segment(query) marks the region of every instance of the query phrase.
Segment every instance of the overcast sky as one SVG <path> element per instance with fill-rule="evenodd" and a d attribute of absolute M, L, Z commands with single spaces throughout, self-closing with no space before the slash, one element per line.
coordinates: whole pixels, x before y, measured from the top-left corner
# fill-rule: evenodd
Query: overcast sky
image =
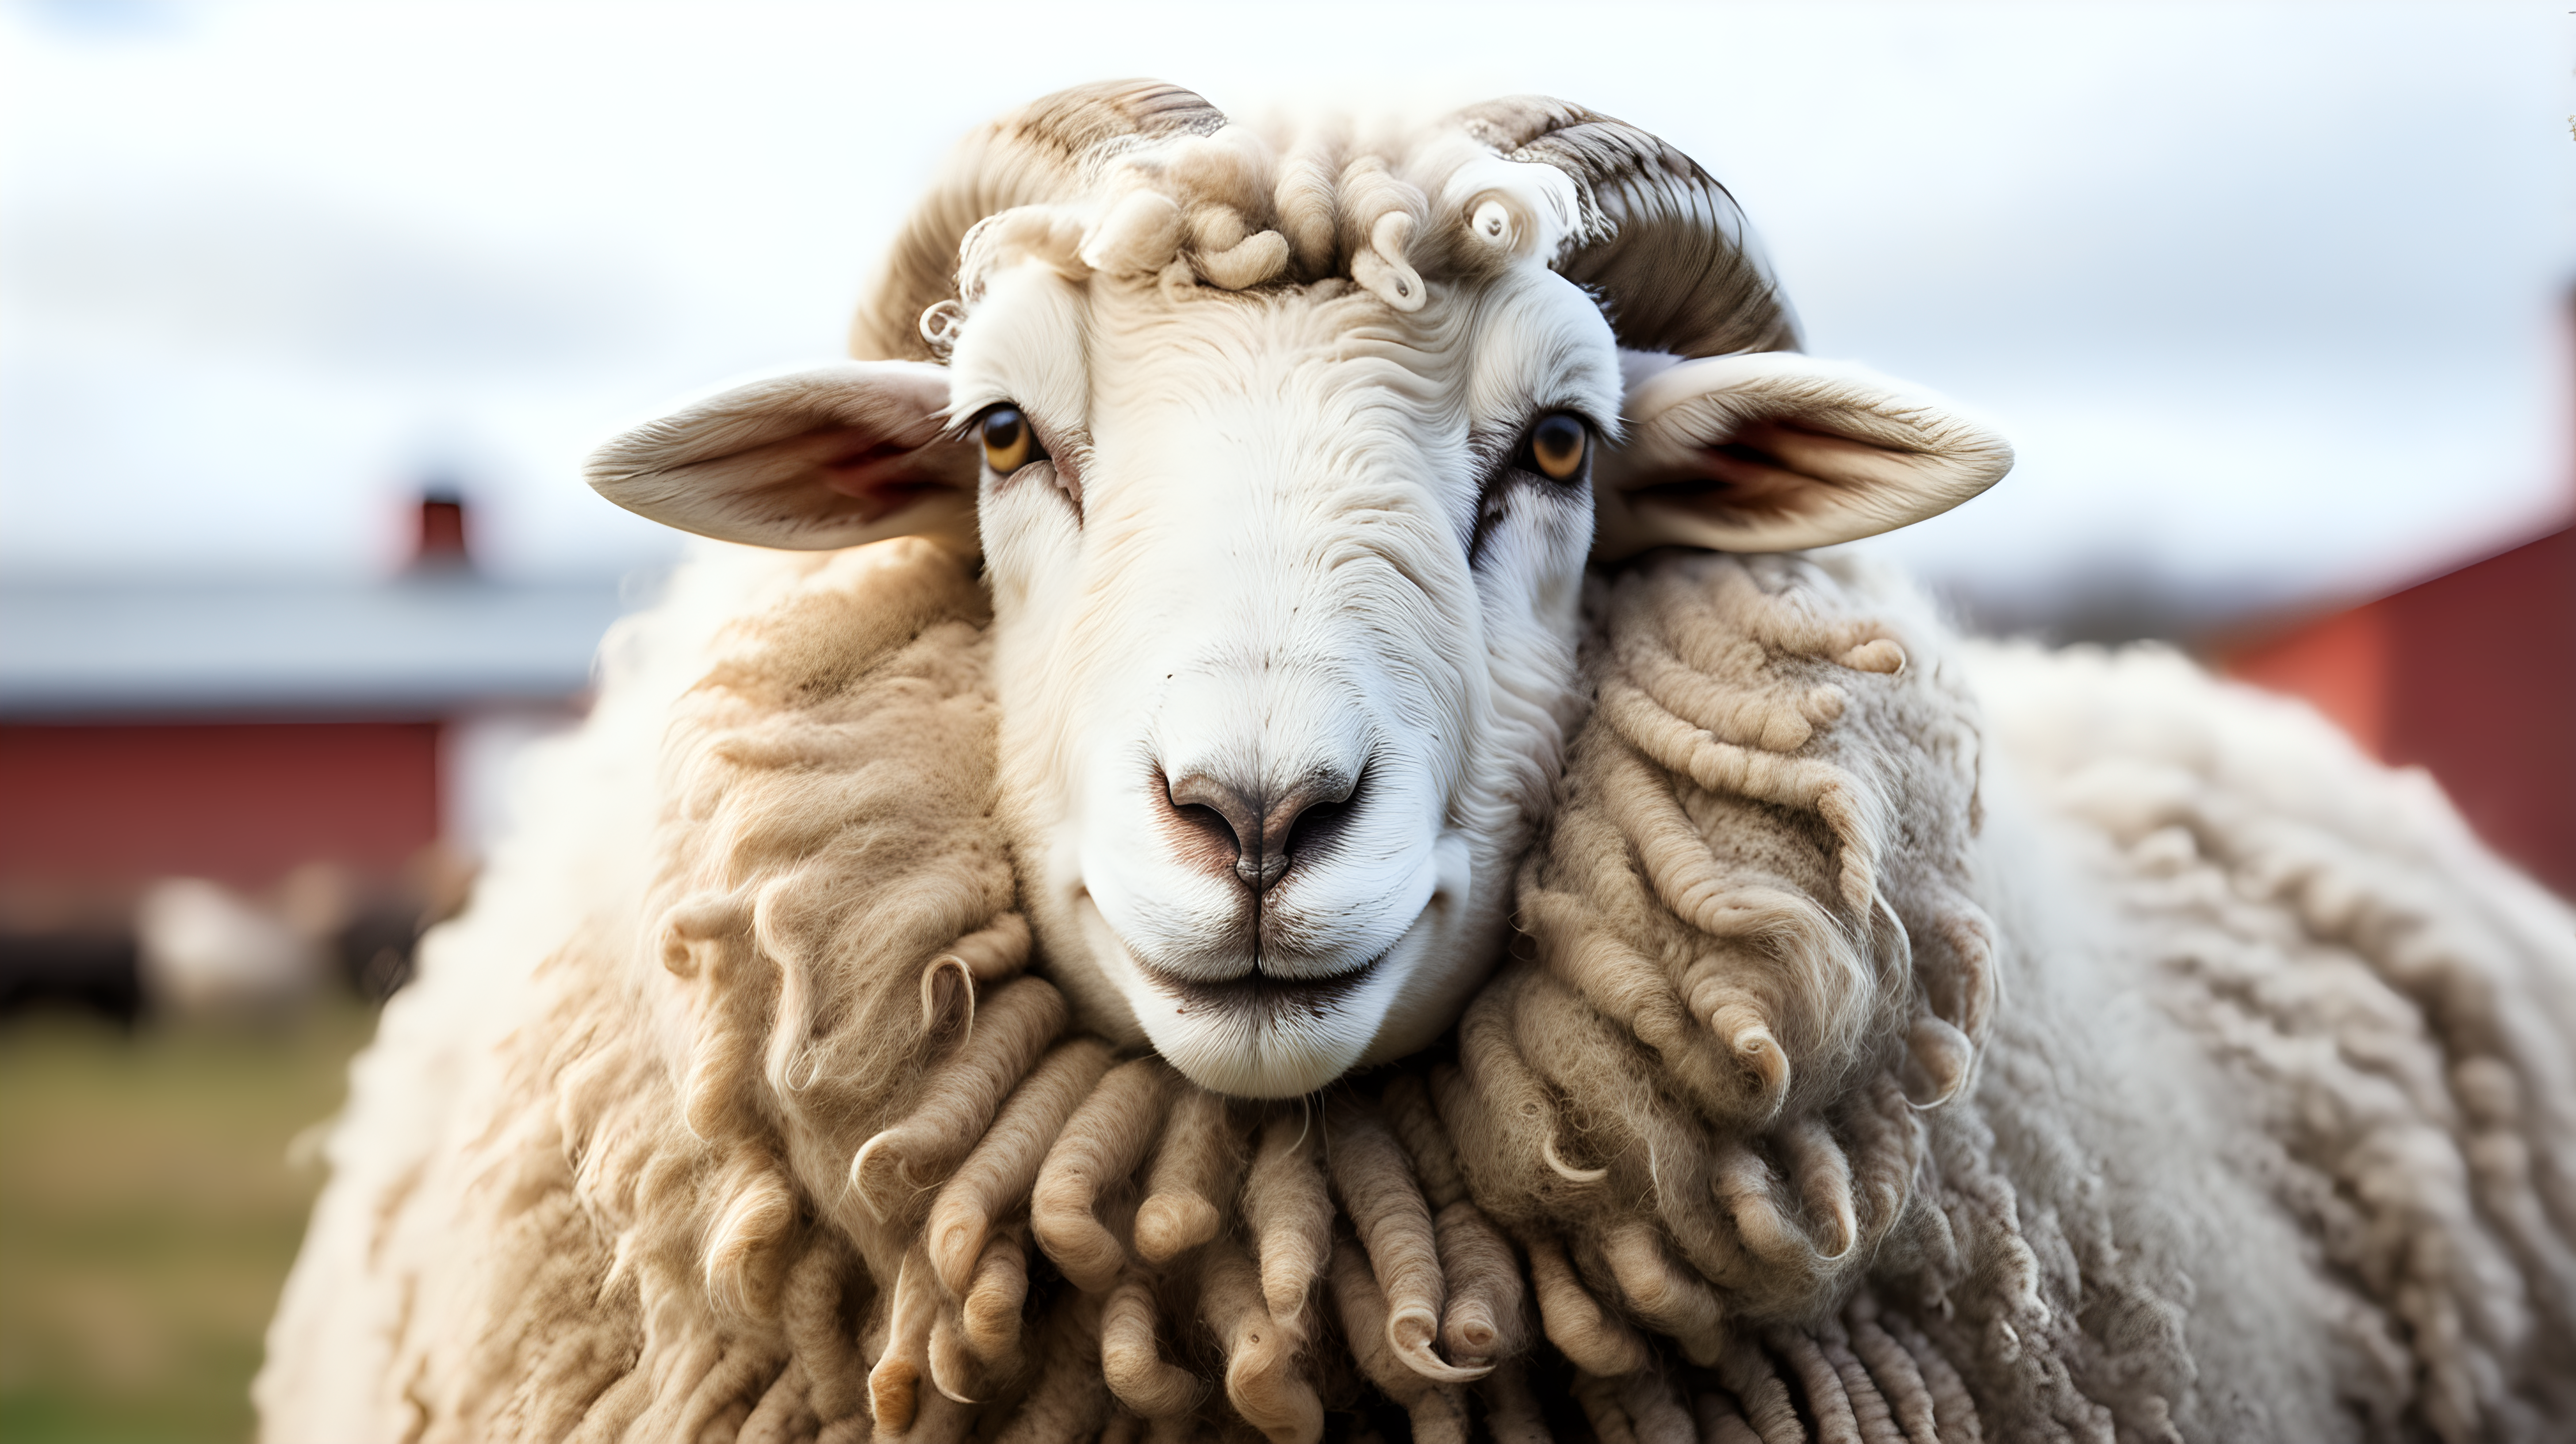
<path fill-rule="evenodd" d="M 1885 544 L 1934 577 L 2002 590 L 2133 570 L 2208 589 L 2368 587 L 2553 524 L 2572 503 L 2566 287 L 2576 276 L 2576 21 L 2567 4 L 1995 6 L 1458 5 L 272 5 L 24 0 L 0 11 L 0 575 L 370 573 L 399 559 L 407 498 L 425 474 L 453 474 L 479 509 L 487 558 L 516 575 L 610 573 L 669 554 L 664 536 L 592 497 L 575 473 L 588 444 L 668 396 L 741 371 L 834 355 L 868 264 L 948 142 L 976 120 L 1068 82 L 1134 73 L 1177 79 L 1239 115 L 1321 98 L 1416 107 L 1526 89 L 1557 93 L 1654 129 L 1702 160 L 1748 207 L 1820 354 L 1854 358 L 1940 389 L 2005 423 L 2024 461 L 1995 493 Z"/>

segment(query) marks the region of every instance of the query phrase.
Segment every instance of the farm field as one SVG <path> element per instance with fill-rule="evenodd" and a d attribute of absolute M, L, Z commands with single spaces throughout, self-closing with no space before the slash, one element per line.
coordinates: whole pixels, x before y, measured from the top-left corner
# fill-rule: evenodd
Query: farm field
<path fill-rule="evenodd" d="M 0 1019 L 0 1269 L 0 1439 L 16 1444 L 192 1444 L 248 1440 L 253 1423 L 246 1390 L 260 1360 L 263 1334 L 322 1176 L 318 1162 L 289 1163 L 290 1144 L 341 1104 L 346 1060 L 372 1033 L 373 1010 L 336 998 L 265 1026 L 145 1022 L 130 1034 L 88 1016 L 41 1012 Z"/>

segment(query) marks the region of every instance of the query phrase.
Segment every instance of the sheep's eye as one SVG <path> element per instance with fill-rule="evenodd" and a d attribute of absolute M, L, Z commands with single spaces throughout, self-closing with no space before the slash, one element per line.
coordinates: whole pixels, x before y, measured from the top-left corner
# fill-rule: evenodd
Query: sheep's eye
<path fill-rule="evenodd" d="M 1032 429 L 1024 416 L 1016 407 L 1005 404 L 986 411 L 978 425 L 985 462 L 997 475 L 1006 476 L 1046 454 L 1036 444 Z"/>
<path fill-rule="evenodd" d="M 1557 481 L 1571 481 L 1580 473 L 1587 455 L 1589 428 L 1580 418 L 1558 411 L 1542 418 L 1530 430 L 1527 446 L 1532 466 L 1544 476 Z"/>

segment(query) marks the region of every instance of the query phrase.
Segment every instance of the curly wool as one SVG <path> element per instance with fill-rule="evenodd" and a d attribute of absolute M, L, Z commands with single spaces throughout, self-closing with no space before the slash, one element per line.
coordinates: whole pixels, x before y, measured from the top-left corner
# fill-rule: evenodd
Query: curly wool
<path fill-rule="evenodd" d="M 1494 150 L 1533 117 L 1524 102 L 1500 102 L 1456 132 L 1356 135 L 1343 121 L 1293 128 L 1232 124 L 1197 97 L 1149 81 L 1068 91 L 971 133 L 948 162 L 947 175 L 965 178 L 973 200 L 940 192 L 907 224 L 852 326 L 852 354 L 864 357 L 930 359 L 947 355 L 991 275 L 1030 259 L 1066 276 L 1097 274 L 1151 282 L 1169 290 L 1252 291 L 1278 283 L 1343 282 L 1372 293 L 1397 312 L 1419 312 L 1435 286 L 1489 271 L 1512 256 L 1607 230 L 1593 199 L 1564 184 L 1555 207 L 1533 210 L 1518 186 L 1492 186 Z M 1158 113 L 1157 138 L 1095 152 L 1078 178 L 1061 172 L 1064 113 L 1088 103 Z M 1725 338 L 1744 349 L 1774 349 L 1793 338 L 1774 307 L 1763 329 Z M 992 208 L 1005 195 L 1021 203 Z"/>
<path fill-rule="evenodd" d="M 2576 944 L 2566 911 L 2481 851 L 2428 786 L 2371 766 L 2309 714 L 2211 683 L 2177 658 L 1960 647 L 1901 584 L 1844 561 L 1663 555 L 1596 585 L 1586 663 L 1602 702 L 1571 750 L 1556 821 L 1523 868 L 1518 952 L 1441 1047 L 1304 1104 L 1225 1101 L 1065 1029 L 1063 1000 L 1034 975 L 995 827 L 980 595 L 963 562 L 923 542 L 817 559 L 735 556 L 694 569 L 658 615 L 621 631 L 594 721 L 553 766 L 559 789 L 390 1009 L 331 1145 L 335 1173 L 276 1324 L 259 1390 L 267 1438 L 1015 1440 L 1364 1437 L 1706 1441 L 2196 1438 L 2549 1438 L 2574 1416 Z"/>
<path fill-rule="evenodd" d="M 909 541 L 823 559 L 740 559 L 689 575 L 643 636 L 612 637 L 604 699 L 582 742 L 554 760 L 565 792 L 545 814 L 563 831 L 502 856 L 468 916 L 429 940 L 421 984 L 391 1004 L 378 1042 L 356 1070 L 349 1119 L 333 1138 L 334 1180 L 279 1315 L 258 1392 L 270 1437 L 460 1439 L 691 1436 L 746 1417 L 790 1362 L 824 1421 L 857 1406 L 850 1370 L 883 1348 L 849 1336 L 852 1319 L 879 1335 L 906 1326 L 898 1271 L 932 1199 L 918 1191 L 875 1203 L 848 1184 L 862 1145 L 917 1110 L 940 1110 L 953 1137 L 983 1135 L 999 1097 L 966 1098 L 931 1066 L 1005 1033 L 1053 1038 L 1065 1009 L 1043 980 L 1007 981 L 1027 955 L 1008 859 L 990 826 L 992 703 L 983 675 L 984 597 L 958 560 Z M 660 752 L 659 816 L 616 810 Z M 560 888 L 598 903 L 584 916 L 542 911 Z"/>
<path fill-rule="evenodd" d="M 1459 1030 L 1461 1116 L 1451 1117 L 1476 1194 L 1522 1230 L 1597 1211 L 1597 1200 L 1652 1198 L 1623 1252 L 1633 1271 L 1664 1269 L 1658 1235 L 1739 1314 L 1798 1318 L 1870 1259 L 1900 1213 L 1922 1144 L 1914 1112 L 1959 1092 L 1993 1009 L 1993 925 L 1964 889 L 1977 786 L 1973 706 L 1927 639 L 1938 632 L 1903 607 L 1851 616 L 1849 595 L 1804 561 L 1695 557 L 1624 575 L 1595 597 L 1597 713 L 1571 750 L 1554 827 L 1523 870 L 1520 920 L 1537 956 L 1509 967 L 1471 1006 Z M 1673 1308 L 1713 1318 L 1689 1289 L 1665 1289 Z M 1690 1330 L 1713 1356 L 1714 1330 Z"/>
<path fill-rule="evenodd" d="M 1579 1278 L 1559 1347 L 1616 1313 L 1667 1339 L 1705 1437 L 1816 1438 L 2558 1438 L 2576 1415 L 2568 1166 L 2576 1157 L 2576 941 L 2567 910 L 2482 850 L 2421 776 L 2389 775 L 2306 710 L 2213 682 L 2179 658 L 1948 645 L 1904 589 L 1846 563 L 1671 559 L 1614 586 L 1593 665 L 1603 703 L 1570 759 L 1562 814 L 1523 878 L 1535 946 L 1473 1004 L 1458 1037 L 1466 1084 L 1443 1094 L 1475 1196 Z M 1709 906 L 1720 887 L 1811 902 L 1838 931 L 1745 951 L 1744 907 Z M 1841 712 L 1808 733 L 1817 666 L 1863 636 L 1902 648 L 1910 665 L 1890 677 L 1840 677 Z M 1866 802 L 1843 815 L 1903 819 L 1899 842 L 1844 828 L 1812 781 L 1793 796 L 1764 742 L 1788 762 L 1841 768 Z M 1680 678 L 1651 644 L 1696 609 L 1737 605 L 1737 622 L 1681 624 L 1741 644 Z M 1672 1417 L 1661 1401 L 1576 1391 L 1600 1438 Z M 1911 949 L 1872 939 L 1856 877 L 1875 878 Z M 1710 975 L 1753 995 L 1754 1016 L 1692 1003 Z M 1839 939 L 1840 969 L 1808 961 Z"/>
<path fill-rule="evenodd" d="M 2269 1204 L 2297 1230 L 2323 1322 L 2340 1345 L 2347 1402 L 2383 1432 L 2420 1428 L 2442 1439 L 2566 1437 L 2576 1405 L 2576 969 L 2576 936 L 2565 907 L 2478 845 L 2424 774 L 2383 772 L 2306 709 L 2213 685 L 2180 658 L 2158 653 L 2051 658 L 2006 648 L 1975 659 L 1979 687 L 2009 704 L 2008 745 L 2120 906 L 2123 933 L 2157 943 L 2132 953 L 2140 988 L 2205 1052 L 2237 1128 L 2218 1141 L 2233 1172 L 2261 1181 Z"/>

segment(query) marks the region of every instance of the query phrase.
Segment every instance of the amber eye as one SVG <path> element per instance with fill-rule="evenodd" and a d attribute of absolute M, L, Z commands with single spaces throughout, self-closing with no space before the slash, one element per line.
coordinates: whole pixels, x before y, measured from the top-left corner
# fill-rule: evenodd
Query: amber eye
<path fill-rule="evenodd" d="M 998 475 L 1007 476 L 1045 454 L 1035 443 L 1032 429 L 1023 414 L 1015 407 L 1006 404 L 994 408 L 984 414 L 978 426 L 986 464 Z"/>
<path fill-rule="evenodd" d="M 1589 432 L 1585 423 L 1573 415 L 1560 412 L 1541 418 L 1529 432 L 1528 449 L 1534 467 L 1549 479 L 1571 482 L 1580 472 L 1586 458 Z"/>

